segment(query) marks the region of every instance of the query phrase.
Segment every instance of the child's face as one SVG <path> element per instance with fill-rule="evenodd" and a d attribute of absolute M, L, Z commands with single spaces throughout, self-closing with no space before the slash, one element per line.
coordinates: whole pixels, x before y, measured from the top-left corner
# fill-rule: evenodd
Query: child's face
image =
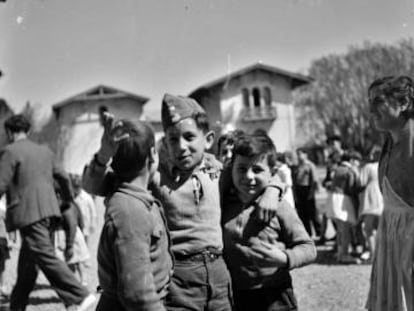
<path fill-rule="evenodd" d="M 262 156 L 254 158 L 237 155 L 233 163 L 232 172 L 232 177 L 233 183 L 238 192 L 238 196 L 243 202 L 247 202 L 262 192 L 269 183 L 272 176 L 272 171 L 265 156 Z"/>
<path fill-rule="evenodd" d="M 212 132 L 205 133 L 200 129 L 198 127 L 195 120 L 191 118 L 187 118 L 169 127 L 165 130 L 166 138 L 166 144 L 169 157 L 178 168 L 186 171 L 194 169 L 198 165 L 199 165 L 203 158 L 205 150 L 210 148 L 214 139 Z"/>

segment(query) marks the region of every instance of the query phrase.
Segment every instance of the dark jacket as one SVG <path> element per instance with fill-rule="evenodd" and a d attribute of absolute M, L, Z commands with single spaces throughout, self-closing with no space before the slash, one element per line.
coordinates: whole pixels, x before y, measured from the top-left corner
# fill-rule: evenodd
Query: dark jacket
<path fill-rule="evenodd" d="M 236 197 L 230 197 L 225 200 L 226 203 L 223 208 L 224 255 L 231 273 L 234 288 L 237 290 L 244 290 L 262 288 L 282 288 L 291 286 L 291 277 L 289 271 L 291 269 L 303 266 L 310 263 L 316 259 L 316 249 L 312 240 L 307 233 L 303 225 L 296 212 L 287 202 L 283 200 L 278 207 L 276 216 L 267 224 L 257 219 L 253 213 L 255 206 L 244 206 L 242 202 Z M 265 241 L 284 251 L 288 258 L 288 268 L 264 267 L 255 265 L 254 259 L 250 258 L 249 253 L 250 247 L 256 243 L 260 243 L 260 241 Z M 243 246 L 242 248 L 235 247 L 236 244 Z"/>
<path fill-rule="evenodd" d="M 118 301 L 123 305 L 125 310 L 164 310 L 162 299 L 166 296 L 166 292 L 172 272 L 172 258 L 169 251 L 169 238 L 161 208 L 160 203 L 154 199 L 150 193 L 131 184 L 123 183 L 118 188 L 115 193 L 106 199 L 106 207 L 105 220 L 100 239 L 98 251 L 98 272 L 100 284 L 106 296 Z"/>
<path fill-rule="evenodd" d="M 48 147 L 37 144 L 27 139 L 22 139 L 8 145 L 2 150 L 0 157 L 0 196 L 7 191 L 7 202 L 6 223 L 8 231 L 18 229 L 34 223 L 42 219 L 54 216 L 60 216 L 60 212 L 54 188 L 54 177 L 60 184 L 65 201 L 66 200 L 71 200 L 69 179 L 66 173 L 55 163 L 53 153 Z"/>

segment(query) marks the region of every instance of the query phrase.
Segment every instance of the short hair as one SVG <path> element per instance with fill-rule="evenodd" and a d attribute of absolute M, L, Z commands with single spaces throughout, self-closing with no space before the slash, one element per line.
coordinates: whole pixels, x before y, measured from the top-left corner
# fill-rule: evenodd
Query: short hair
<path fill-rule="evenodd" d="M 277 154 L 275 145 L 271 139 L 267 134 L 261 133 L 255 133 L 251 134 L 246 134 L 241 136 L 236 142 L 233 153 L 233 161 L 237 155 L 248 157 L 250 158 L 265 157 L 267 160 L 269 167 L 272 168 L 276 165 Z"/>
<path fill-rule="evenodd" d="M 329 136 L 327 139 L 327 143 L 329 144 L 335 141 L 343 142 L 342 141 L 342 140 L 340 136 L 338 135 L 331 135 L 333 136 Z"/>
<path fill-rule="evenodd" d="M 196 113 L 193 118 L 196 124 L 198 129 L 200 129 L 203 133 L 207 133 L 210 129 L 209 119 L 206 113 Z"/>
<path fill-rule="evenodd" d="M 362 160 L 362 156 L 361 153 L 355 150 L 350 150 L 349 153 L 350 160 L 356 160 L 360 161 Z"/>
<path fill-rule="evenodd" d="M 123 181 L 129 181 L 138 176 L 143 168 L 152 148 L 155 147 L 155 138 L 153 129 L 146 123 L 141 121 L 133 122 L 123 119 L 125 120 L 121 120 L 122 124 L 119 128 L 119 131 L 123 134 L 129 134 L 129 137 L 120 141 L 116 152 L 111 162 L 111 166 L 117 178 Z"/>
<path fill-rule="evenodd" d="M 414 118 L 414 85 L 413 81 L 410 77 L 406 76 L 387 76 L 374 80 L 368 88 L 368 93 L 375 88 L 379 88 L 386 97 L 395 99 L 400 103 L 405 102 L 409 105 L 407 110 L 401 114 L 408 119 L 410 118 Z"/>
<path fill-rule="evenodd" d="M 296 150 L 297 153 L 303 153 L 307 155 L 308 155 L 308 152 L 306 148 L 302 147 L 298 148 Z"/>
<path fill-rule="evenodd" d="M 344 152 L 341 156 L 341 161 L 349 162 L 351 159 L 351 153 L 348 151 Z"/>
<path fill-rule="evenodd" d="M 23 132 L 26 133 L 30 130 L 31 126 L 30 122 L 24 115 L 20 114 L 16 114 L 8 118 L 4 123 L 4 128 L 9 131 L 13 133 L 19 133 Z"/>

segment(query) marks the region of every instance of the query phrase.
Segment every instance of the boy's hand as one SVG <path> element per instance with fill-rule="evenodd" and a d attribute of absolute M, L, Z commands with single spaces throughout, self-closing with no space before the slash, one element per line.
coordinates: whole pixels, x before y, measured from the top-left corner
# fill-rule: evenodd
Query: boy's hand
<path fill-rule="evenodd" d="M 255 262 L 258 266 L 269 267 L 287 268 L 288 264 L 288 258 L 286 253 L 275 246 L 263 241 L 258 242 L 260 243 L 254 243 L 251 247 L 252 254 Z"/>
<path fill-rule="evenodd" d="M 100 163 L 105 164 L 114 156 L 117 150 L 120 141 L 129 137 L 129 133 L 122 133 L 122 121 L 114 122 L 114 115 L 107 112 L 104 112 L 102 116 L 102 123 L 104 128 L 104 132 L 101 139 L 101 146 L 97 154 Z"/>
<path fill-rule="evenodd" d="M 64 252 L 65 260 L 68 261 L 73 257 L 74 253 L 74 251 L 73 247 L 67 247 Z"/>
<path fill-rule="evenodd" d="M 279 202 L 280 193 L 280 189 L 275 187 L 267 187 L 261 196 L 256 200 L 255 205 L 255 213 L 257 218 L 262 221 L 266 223 L 270 222 L 271 219 L 276 216 L 276 214 Z"/>

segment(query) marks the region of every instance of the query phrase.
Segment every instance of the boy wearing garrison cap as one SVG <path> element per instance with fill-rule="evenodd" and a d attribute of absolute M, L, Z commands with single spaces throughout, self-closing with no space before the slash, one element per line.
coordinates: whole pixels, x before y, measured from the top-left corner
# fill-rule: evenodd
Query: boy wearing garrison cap
<path fill-rule="evenodd" d="M 164 141 L 168 161 L 160 160 L 159 174 L 153 178 L 152 189 L 153 195 L 162 202 L 172 241 L 172 249 L 175 259 L 174 272 L 166 302 L 167 310 L 231 310 L 231 285 L 230 276 L 222 256 L 223 242 L 222 238 L 219 181 L 221 169 L 219 162 L 205 156 L 205 151 L 213 145 L 214 135 L 209 129 L 208 118 L 203 108 L 192 98 L 165 94 L 162 104 L 162 123 L 165 134 Z M 117 137 L 108 134 L 113 119 L 109 118 L 105 122 L 107 129 L 102 140 L 102 145 L 91 164 L 85 168 L 83 179 L 87 191 L 100 195 L 110 192 L 110 179 L 105 176 L 108 162 L 115 152 Z M 274 202 L 267 202 L 263 199 L 262 206 L 274 206 Z M 279 188 L 275 187 L 270 190 L 279 192 Z M 268 212 L 260 214 L 268 217 Z M 259 211 L 268 210 L 262 207 Z"/>

